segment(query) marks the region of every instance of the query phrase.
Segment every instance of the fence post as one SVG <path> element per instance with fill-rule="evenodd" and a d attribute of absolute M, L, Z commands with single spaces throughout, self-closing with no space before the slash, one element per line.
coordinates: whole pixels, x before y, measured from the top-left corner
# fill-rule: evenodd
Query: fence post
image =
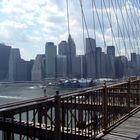
<path fill-rule="evenodd" d="M 103 123 L 104 131 L 106 131 L 107 127 L 107 103 L 108 105 L 107 101 L 108 103 L 107 94 L 107 88 L 106 83 L 104 83 L 103 94 L 103 118 L 104 116 L 103 121 L 104 119 Z"/>
<path fill-rule="evenodd" d="M 61 125 L 60 121 L 61 117 L 60 119 L 61 115 L 60 113 L 62 112 L 60 110 L 61 106 L 61 98 L 59 94 L 59 91 L 56 91 L 55 102 L 55 140 L 61 140 Z"/>

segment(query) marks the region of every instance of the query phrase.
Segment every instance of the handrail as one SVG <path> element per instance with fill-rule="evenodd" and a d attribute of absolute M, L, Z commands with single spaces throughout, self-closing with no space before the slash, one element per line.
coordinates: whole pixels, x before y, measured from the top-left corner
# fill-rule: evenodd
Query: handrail
<path fill-rule="evenodd" d="M 15 102 L 11 103 L 7 103 L 7 104 L 0 105 L 0 109 L 2 109 L 3 111 L 4 107 L 6 111 L 6 107 L 8 110 L 9 106 L 11 109 L 11 107 L 15 107 L 15 108 L 19 106 L 20 104 L 20 106 L 24 106 L 24 105 L 28 106 L 28 104 L 35 103 L 35 104 L 49 100 L 54 100 L 55 95 L 50 97 L 46 96 L 45 96 L 37 98 L 25 100 Z M 73 96 L 79 96 L 83 94 L 90 93 L 88 92 L 93 92 L 98 90 L 102 90 L 104 87 L 103 85 L 99 86 L 98 86 L 87 88 L 74 91 L 65 93 L 66 94 L 60 94 L 61 98 L 62 99 L 67 98 Z M 105 88 L 109 88 L 123 85 L 129 83 L 125 81 L 126 82 L 117 83 L 105 86 L 107 87 Z M 140 80 L 140 79 L 136 79 L 138 80 L 131 81 L 131 83 L 135 82 Z"/>

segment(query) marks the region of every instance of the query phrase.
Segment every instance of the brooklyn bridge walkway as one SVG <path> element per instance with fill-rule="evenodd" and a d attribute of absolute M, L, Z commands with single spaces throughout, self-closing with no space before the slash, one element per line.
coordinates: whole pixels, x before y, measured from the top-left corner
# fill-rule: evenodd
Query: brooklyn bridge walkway
<path fill-rule="evenodd" d="M 102 138 L 99 140 L 140 140 L 140 111 L 138 112 L 130 117 L 130 118 L 121 124 L 113 130 L 108 134 L 106 135 Z"/>
<path fill-rule="evenodd" d="M 85 89 L 61 95 L 57 90 L 55 97 L 43 97 L 35 99 L 6 104 L 0 106 L 0 139 L 5 140 L 73 140 L 101 139 L 104 140 L 110 139 L 111 140 L 140 139 L 140 80 L 136 79 L 117 83 L 110 85 L 105 85 L 100 87 L 96 87 Z"/>

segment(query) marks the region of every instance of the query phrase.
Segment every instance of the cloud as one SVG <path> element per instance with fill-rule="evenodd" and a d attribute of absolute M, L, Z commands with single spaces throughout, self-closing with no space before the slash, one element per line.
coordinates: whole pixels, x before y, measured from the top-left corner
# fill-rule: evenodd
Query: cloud
<path fill-rule="evenodd" d="M 47 41 L 53 41 L 56 45 L 62 40 L 67 40 L 68 34 L 67 25 L 66 2 L 61 0 L 5 0 L 1 0 L 0 5 L 0 35 L 1 41 L 12 45 L 21 49 L 22 56 L 29 59 L 33 57 L 38 53 L 44 53 L 45 43 Z M 96 30 L 96 38 L 97 46 L 101 46 L 105 51 L 105 46 L 103 36 L 104 34 L 106 45 L 112 44 L 116 45 L 114 40 L 116 40 L 118 49 L 119 45 L 124 51 L 124 43 L 123 39 L 124 37 L 127 47 L 130 47 L 130 42 L 129 37 L 131 37 L 131 41 L 133 45 L 138 46 L 136 40 L 139 35 L 137 31 L 139 27 L 139 21 L 140 11 L 138 7 L 132 0 L 118 1 L 112 1 L 113 5 L 110 2 L 110 0 L 106 1 L 105 0 L 106 10 L 104 6 L 103 0 L 96 1 L 96 9 L 92 10 L 92 0 L 88 1 L 86 0 L 82 0 L 83 4 L 84 13 L 85 13 L 86 22 L 90 36 L 94 38 L 94 28 L 93 21 L 95 22 Z M 70 28 L 72 36 L 76 42 L 77 48 L 78 53 L 84 53 L 82 21 L 81 10 L 79 0 L 69 0 L 69 6 Z M 127 23 L 127 29 L 124 25 L 124 21 Z M 87 37 L 87 33 L 84 26 L 85 33 L 85 37 Z M 113 6 L 114 4 L 116 15 L 114 12 Z M 111 20 L 110 23 L 108 19 L 108 15 Z M 117 17 L 119 20 L 119 25 L 117 22 Z M 133 20 L 129 21 L 129 16 L 132 20 L 133 17 Z M 123 37 L 120 32 L 123 31 Z M 94 11 L 94 21 L 93 18 L 93 13 Z M 31 51 L 31 49 L 34 50 L 36 51 Z M 123 12 L 123 17 L 121 16 Z M 29 51 L 33 54 L 27 52 Z"/>

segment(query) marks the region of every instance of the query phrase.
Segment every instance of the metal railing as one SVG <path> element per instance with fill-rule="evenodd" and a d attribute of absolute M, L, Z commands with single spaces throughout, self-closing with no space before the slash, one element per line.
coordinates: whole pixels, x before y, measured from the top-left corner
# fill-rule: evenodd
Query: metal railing
<path fill-rule="evenodd" d="M 60 95 L 58 91 L 56 92 L 56 96 L 52 97 L 47 97 L 34 99 L 0 106 L 0 129 L 2 130 L 2 134 L 3 140 L 13 140 L 18 138 L 19 140 L 30 139 L 55 139 L 59 140 L 80 139 L 93 139 L 97 138 L 100 134 L 105 133 L 109 131 L 128 116 L 140 105 L 140 80 L 133 81 L 129 81 L 107 86 L 106 84 L 102 87 L 86 89 L 87 90 L 81 90 L 63 95 Z"/>

